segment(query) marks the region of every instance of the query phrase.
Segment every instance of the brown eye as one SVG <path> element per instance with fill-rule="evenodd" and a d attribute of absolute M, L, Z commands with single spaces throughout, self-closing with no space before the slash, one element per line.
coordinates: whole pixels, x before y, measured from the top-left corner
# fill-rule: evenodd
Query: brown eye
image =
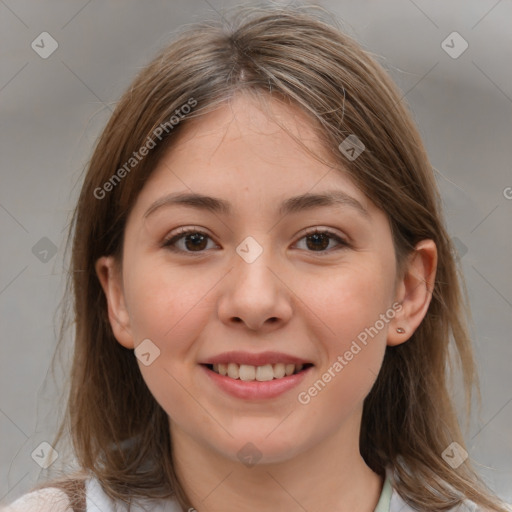
<path fill-rule="evenodd" d="M 332 251 L 328 249 L 332 241 L 336 242 L 337 247 L 336 246 L 332 249 L 335 250 L 346 247 L 350 245 L 339 236 L 333 232 L 328 230 L 316 230 L 305 235 L 301 240 L 306 239 L 306 247 L 309 252 L 317 252 L 321 254 L 328 254 Z"/>
<path fill-rule="evenodd" d="M 307 236 L 306 239 L 312 243 L 307 245 L 309 249 L 315 250 L 319 249 L 320 250 L 324 250 L 328 248 L 330 242 L 330 238 L 324 233 L 316 233 Z"/>
<path fill-rule="evenodd" d="M 210 237 L 206 233 L 199 231 L 190 229 L 186 229 L 181 231 L 176 235 L 164 241 L 162 246 L 178 252 L 204 252 L 207 246 L 207 242 Z M 177 242 L 182 242 L 182 247 L 176 247 Z"/>
<path fill-rule="evenodd" d="M 201 233 L 194 233 L 184 236 L 184 243 L 186 248 L 193 251 L 200 250 L 204 249 L 206 246 L 207 236 Z"/>

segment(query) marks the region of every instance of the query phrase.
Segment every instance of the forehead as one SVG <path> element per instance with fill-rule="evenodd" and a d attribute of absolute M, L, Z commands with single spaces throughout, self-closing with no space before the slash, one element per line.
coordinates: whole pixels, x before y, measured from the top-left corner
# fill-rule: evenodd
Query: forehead
<path fill-rule="evenodd" d="M 215 133 L 223 139 L 233 140 L 249 133 L 253 136 L 287 136 L 292 140 L 290 134 L 304 141 L 309 141 L 309 146 L 321 153 L 320 141 L 314 129 L 318 121 L 306 113 L 297 105 L 266 93 L 262 93 L 254 91 L 240 91 L 233 95 L 213 111 L 198 117 L 192 117 L 186 121 L 184 128 L 175 140 L 174 147 L 194 136 L 211 136 Z"/>
<path fill-rule="evenodd" d="M 370 201 L 355 184 L 345 169 L 338 164 L 328 163 L 329 157 L 318 136 L 314 121 L 297 106 L 285 104 L 281 101 L 268 97 L 263 100 L 247 94 L 238 94 L 214 111 L 187 121 L 160 160 L 144 187 L 137 202 L 145 205 L 156 197 L 175 192 L 196 193 L 228 198 L 230 202 L 236 202 L 238 195 L 251 191 L 262 207 L 267 200 L 281 202 L 287 197 L 328 190 L 339 189 L 353 197 L 366 208 L 370 207 Z M 294 137 L 298 138 L 313 154 L 307 152 Z M 324 161 L 320 160 L 313 155 L 319 155 Z"/>

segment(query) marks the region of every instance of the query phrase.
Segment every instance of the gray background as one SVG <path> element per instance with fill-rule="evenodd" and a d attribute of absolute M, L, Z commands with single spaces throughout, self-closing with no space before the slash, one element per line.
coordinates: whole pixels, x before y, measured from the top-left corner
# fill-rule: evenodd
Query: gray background
<path fill-rule="evenodd" d="M 56 342 L 54 314 L 63 289 L 64 266 L 64 234 L 78 193 L 81 177 L 94 143 L 119 97 L 136 73 L 170 38 L 178 25 L 218 15 L 215 11 L 235 3 L 217 0 L 139 1 L 28 1 L 0 0 L 0 69 L 1 149 L 0 225 L 2 236 L 0 255 L 0 305 L 2 328 L 0 380 L 0 503 L 13 501 L 46 474 L 30 456 L 43 440 L 51 442 L 55 428 L 55 384 L 47 372 Z M 512 502 L 512 380 L 509 366 L 512 359 L 512 283 L 511 262 L 512 162 L 512 4 L 511 0 L 433 1 L 417 0 L 369 1 L 320 2 L 342 19 L 344 29 L 375 55 L 401 87 L 426 144 L 443 195 L 449 232 L 455 239 L 461 255 L 473 311 L 475 344 L 481 379 L 483 403 L 480 415 L 474 415 L 467 436 L 468 449 L 486 482 L 507 501 Z M 44 31 L 49 32 L 60 46 L 51 56 L 43 60 L 30 45 Z M 456 59 L 447 54 L 440 44 L 455 30 L 470 44 L 467 50 Z"/>

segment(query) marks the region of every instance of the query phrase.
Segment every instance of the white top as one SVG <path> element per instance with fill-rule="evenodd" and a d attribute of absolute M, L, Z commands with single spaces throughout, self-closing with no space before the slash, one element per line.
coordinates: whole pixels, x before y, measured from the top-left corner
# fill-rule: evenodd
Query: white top
<path fill-rule="evenodd" d="M 72 512 L 69 500 L 64 491 L 56 488 L 47 488 L 25 494 L 10 505 L 2 509 L 2 512 Z M 117 503 L 111 500 L 103 491 L 98 481 L 94 477 L 86 480 L 86 496 L 87 512 L 127 512 L 127 506 L 122 503 Z M 406 504 L 391 485 L 391 481 L 388 476 L 385 481 L 379 501 L 374 512 L 417 512 Z M 132 504 L 132 512 L 145 512 L 149 510 L 153 512 L 183 512 L 175 499 L 157 500 L 140 499 L 136 504 Z M 451 512 L 483 512 L 474 503 L 467 501 L 463 505 L 453 508 Z"/>

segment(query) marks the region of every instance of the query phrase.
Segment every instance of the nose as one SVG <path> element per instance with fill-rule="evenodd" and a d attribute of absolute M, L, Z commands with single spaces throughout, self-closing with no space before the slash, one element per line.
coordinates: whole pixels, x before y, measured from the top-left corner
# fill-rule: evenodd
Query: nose
<path fill-rule="evenodd" d="M 236 326 L 254 331 L 261 331 L 268 332 L 281 327 L 288 322 L 292 314 L 291 292 L 285 281 L 285 278 L 276 261 L 271 259 L 271 251 L 264 250 L 255 261 L 249 262 L 245 260 L 236 253 L 234 257 L 234 267 L 223 281 L 221 293 L 218 304 L 218 314 L 221 321 L 227 324 L 232 328 Z"/>

